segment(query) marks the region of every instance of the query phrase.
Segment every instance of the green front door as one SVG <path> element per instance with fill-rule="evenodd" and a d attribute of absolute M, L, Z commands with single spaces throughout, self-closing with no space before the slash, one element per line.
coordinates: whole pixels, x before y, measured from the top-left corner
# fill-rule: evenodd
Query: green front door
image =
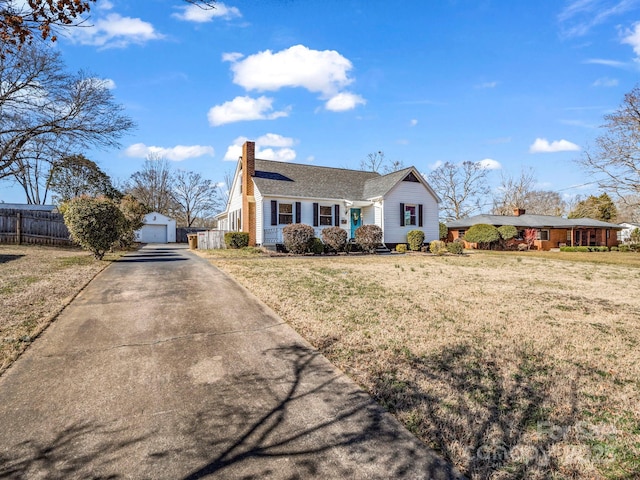
<path fill-rule="evenodd" d="M 360 227 L 362 224 L 361 209 L 357 209 L 353 208 L 350 210 L 351 224 L 351 238 L 355 238 L 355 233 L 356 229 Z"/>

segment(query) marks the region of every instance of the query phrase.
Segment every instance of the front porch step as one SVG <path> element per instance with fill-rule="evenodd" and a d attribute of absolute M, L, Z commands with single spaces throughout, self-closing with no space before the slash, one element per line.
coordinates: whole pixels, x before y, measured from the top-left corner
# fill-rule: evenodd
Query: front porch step
<path fill-rule="evenodd" d="M 383 243 L 376 248 L 375 253 L 376 254 L 382 255 L 386 255 L 391 254 L 391 250 Z"/>

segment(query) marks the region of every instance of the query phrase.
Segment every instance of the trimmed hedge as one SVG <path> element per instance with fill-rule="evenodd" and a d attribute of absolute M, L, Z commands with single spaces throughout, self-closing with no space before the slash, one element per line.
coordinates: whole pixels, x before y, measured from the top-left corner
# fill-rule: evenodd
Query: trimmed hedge
<path fill-rule="evenodd" d="M 451 242 L 446 244 L 446 248 L 448 252 L 454 254 L 458 255 L 462 254 L 464 250 L 463 245 L 461 242 Z"/>
<path fill-rule="evenodd" d="M 232 249 L 240 249 L 249 246 L 249 233 L 245 232 L 226 232 L 224 235 L 224 240 L 227 248 Z"/>
<path fill-rule="evenodd" d="M 412 230 L 407 233 L 408 248 L 412 251 L 419 251 L 424 243 L 425 236 L 423 231 L 419 230 Z"/>
<path fill-rule="evenodd" d="M 445 242 L 439 240 L 435 240 L 430 243 L 429 248 L 430 252 L 437 255 L 442 255 L 446 253 L 447 253 L 447 248 Z"/>
<path fill-rule="evenodd" d="M 325 247 L 324 243 L 318 238 L 313 238 L 309 249 L 312 254 L 318 255 L 324 253 Z"/>
<path fill-rule="evenodd" d="M 340 227 L 334 226 L 332 227 L 328 227 L 323 229 L 321 233 L 324 244 L 332 250 L 338 252 L 344 251 L 346 247 L 347 243 L 348 235 L 347 231 Z"/>
<path fill-rule="evenodd" d="M 372 224 L 364 225 L 355 230 L 355 242 L 366 252 L 373 253 L 377 247 L 381 244 L 383 233 L 381 227 Z"/>
<path fill-rule="evenodd" d="M 467 242 L 476 243 L 482 247 L 488 248 L 492 243 L 497 241 L 501 238 L 498 230 L 495 226 L 487 224 L 476 224 L 469 228 L 463 237 Z"/>
<path fill-rule="evenodd" d="M 69 231 L 72 240 L 79 244 L 82 248 L 91 252 L 95 258 L 101 260 L 104 256 L 121 237 L 126 230 L 128 225 L 126 218 L 115 202 L 105 197 L 94 198 L 86 196 L 81 196 L 64 203 L 63 214 L 64 221 Z"/>
<path fill-rule="evenodd" d="M 283 242 L 286 249 L 290 252 L 296 254 L 302 254 L 308 252 L 312 248 L 315 235 L 315 231 L 312 226 L 300 223 L 301 224 L 289 224 L 283 228 Z"/>

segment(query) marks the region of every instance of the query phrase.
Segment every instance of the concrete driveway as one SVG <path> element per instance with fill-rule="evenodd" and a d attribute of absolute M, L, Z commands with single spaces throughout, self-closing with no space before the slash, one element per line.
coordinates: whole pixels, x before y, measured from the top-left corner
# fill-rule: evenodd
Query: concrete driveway
<path fill-rule="evenodd" d="M 0 379 L 0 478 L 80 478 L 189 479 L 210 478 L 249 479 L 370 478 L 446 479 L 454 476 L 449 467 L 393 419 L 271 311 L 224 274 L 180 245 L 149 245 L 111 265 L 93 280 L 26 353 Z"/>

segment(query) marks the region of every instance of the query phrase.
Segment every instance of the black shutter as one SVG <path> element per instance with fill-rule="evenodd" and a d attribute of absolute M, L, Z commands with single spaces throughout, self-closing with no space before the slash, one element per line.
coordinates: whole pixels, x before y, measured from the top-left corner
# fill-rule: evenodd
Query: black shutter
<path fill-rule="evenodd" d="M 316 227 L 319 225 L 319 208 L 318 203 L 313 203 L 313 226 Z"/>
<path fill-rule="evenodd" d="M 340 206 L 339 204 L 335 204 L 334 207 L 334 226 L 340 226 Z"/>
<path fill-rule="evenodd" d="M 418 222 L 419 220 L 419 227 L 423 227 L 423 204 L 419 204 L 418 207 L 418 211 L 419 217 Z"/>
<path fill-rule="evenodd" d="M 301 202 L 296 202 L 295 205 L 295 223 L 301 223 Z"/>
<path fill-rule="evenodd" d="M 405 205 L 404 203 L 400 203 L 400 226 L 405 226 Z"/>
<path fill-rule="evenodd" d="M 273 226 L 278 225 L 278 220 L 277 201 L 272 199 L 271 204 L 271 225 Z"/>

